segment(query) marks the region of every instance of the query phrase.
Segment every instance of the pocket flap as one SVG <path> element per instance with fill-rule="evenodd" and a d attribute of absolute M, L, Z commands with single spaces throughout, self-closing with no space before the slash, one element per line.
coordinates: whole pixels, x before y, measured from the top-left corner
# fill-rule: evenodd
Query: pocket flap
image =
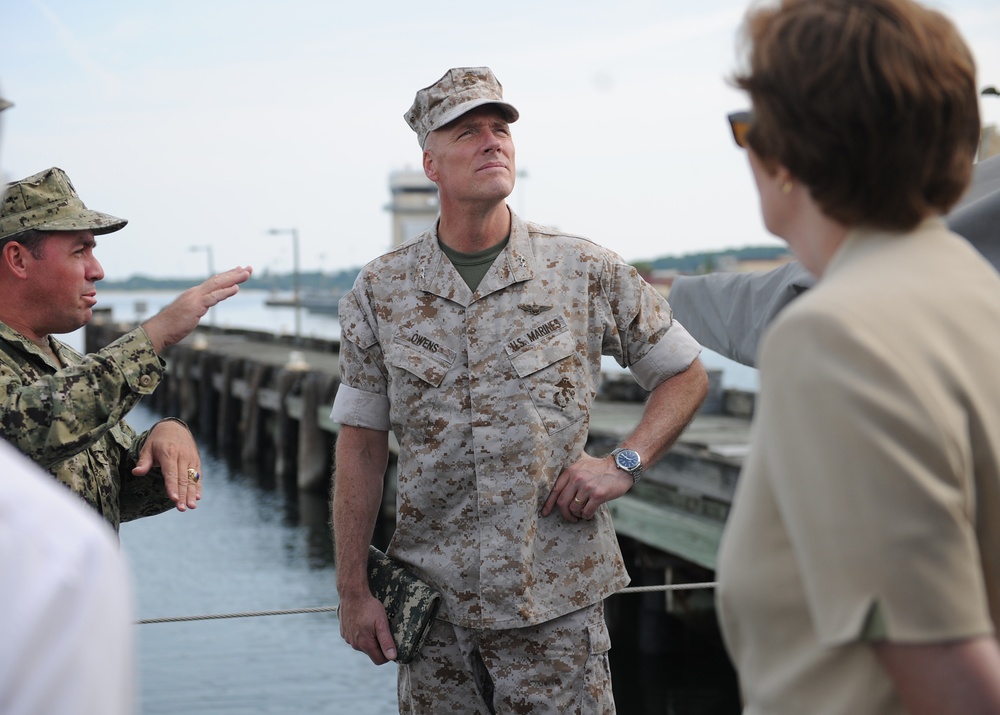
<path fill-rule="evenodd" d="M 609 631 L 605 623 L 601 622 L 592 624 L 588 626 L 589 645 L 591 654 L 600 654 L 608 652 L 611 648 L 611 641 Z"/>
<path fill-rule="evenodd" d="M 576 347 L 575 341 L 569 330 L 565 328 L 514 353 L 508 346 L 508 351 L 512 363 L 519 376 L 523 378 L 574 354 Z"/>
<path fill-rule="evenodd" d="M 425 337 L 418 333 L 407 334 L 396 334 L 386 354 L 386 361 L 393 366 L 406 371 L 435 387 L 439 387 L 444 377 L 451 368 L 457 358 L 457 352 L 446 345 Z"/>

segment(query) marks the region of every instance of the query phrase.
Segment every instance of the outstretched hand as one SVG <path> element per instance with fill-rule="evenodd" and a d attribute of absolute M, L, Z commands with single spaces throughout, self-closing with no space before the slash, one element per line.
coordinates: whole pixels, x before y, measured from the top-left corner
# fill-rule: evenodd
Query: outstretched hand
<path fill-rule="evenodd" d="M 164 479 L 166 492 L 180 512 L 195 508 L 202 495 L 200 457 L 197 445 L 190 431 L 178 421 L 161 421 L 153 427 L 140 452 L 136 466 L 131 472 L 136 475 L 145 475 L 153 466 L 159 466 Z M 197 476 L 193 478 L 189 477 L 189 472 L 192 468 Z"/>
<path fill-rule="evenodd" d="M 153 345 L 154 350 L 158 353 L 164 348 L 179 342 L 196 328 L 200 320 L 211 307 L 238 293 L 238 285 L 248 280 L 252 272 L 252 267 L 237 267 L 212 277 L 199 285 L 184 291 L 176 299 L 157 314 L 142 324 Z"/>

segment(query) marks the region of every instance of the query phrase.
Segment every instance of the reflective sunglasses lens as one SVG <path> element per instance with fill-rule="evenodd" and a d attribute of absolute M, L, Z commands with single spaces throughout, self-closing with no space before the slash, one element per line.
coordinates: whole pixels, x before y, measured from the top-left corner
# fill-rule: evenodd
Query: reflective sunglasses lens
<path fill-rule="evenodd" d="M 752 116 L 750 112 L 743 111 L 733 113 L 728 116 L 734 139 L 737 145 L 742 148 L 747 148 L 748 144 L 746 138 L 751 125 Z"/>

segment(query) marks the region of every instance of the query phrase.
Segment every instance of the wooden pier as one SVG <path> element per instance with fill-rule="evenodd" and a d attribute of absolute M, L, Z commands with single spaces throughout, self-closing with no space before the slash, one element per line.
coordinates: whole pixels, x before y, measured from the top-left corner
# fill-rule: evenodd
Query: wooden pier
<path fill-rule="evenodd" d="M 199 436 L 259 468 L 271 469 L 279 480 L 298 489 L 328 492 L 331 484 L 332 456 L 338 426 L 328 419 L 338 384 L 338 341 L 293 338 L 261 332 L 203 327 L 180 343 L 165 350 L 167 377 L 150 399 L 156 411 L 184 419 Z M 648 471 L 631 492 L 609 504 L 635 586 L 712 580 L 717 549 L 747 444 L 754 393 L 721 390 L 721 374 L 710 373 L 711 390 L 704 407 L 670 452 Z M 607 454 L 639 420 L 645 395 L 628 373 L 607 375 L 592 414 L 587 451 L 593 455 Z M 92 353 L 135 326 L 114 322 L 110 313 L 98 311 L 86 331 L 85 350 Z M 391 456 L 384 491 L 382 520 L 394 523 L 395 459 Z M 683 607 L 712 594 L 691 594 Z M 676 607 L 677 596 L 667 597 L 666 611 Z M 393 454 L 399 449 L 390 434 L 390 447 Z"/>

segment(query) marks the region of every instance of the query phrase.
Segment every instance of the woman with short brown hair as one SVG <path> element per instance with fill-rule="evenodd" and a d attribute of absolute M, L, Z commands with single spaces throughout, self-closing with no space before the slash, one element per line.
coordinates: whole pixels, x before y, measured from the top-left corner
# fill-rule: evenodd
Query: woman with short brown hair
<path fill-rule="evenodd" d="M 980 131 L 974 59 L 946 17 L 908 0 L 784 0 L 778 5 L 752 9 L 744 23 L 748 66 L 735 80 L 752 98 L 753 111 L 731 116 L 736 141 L 747 148 L 767 229 L 785 240 L 819 282 L 780 314 L 765 335 L 758 358 L 762 378 L 752 442 L 720 549 L 717 605 L 723 632 L 743 685 L 747 713 L 790 714 L 1000 713 L 1000 650 L 993 632 L 1000 615 L 1000 388 L 1000 275 L 961 238 L 947 230 L 940 216 L 960 198 L 969 181 Z"/>

